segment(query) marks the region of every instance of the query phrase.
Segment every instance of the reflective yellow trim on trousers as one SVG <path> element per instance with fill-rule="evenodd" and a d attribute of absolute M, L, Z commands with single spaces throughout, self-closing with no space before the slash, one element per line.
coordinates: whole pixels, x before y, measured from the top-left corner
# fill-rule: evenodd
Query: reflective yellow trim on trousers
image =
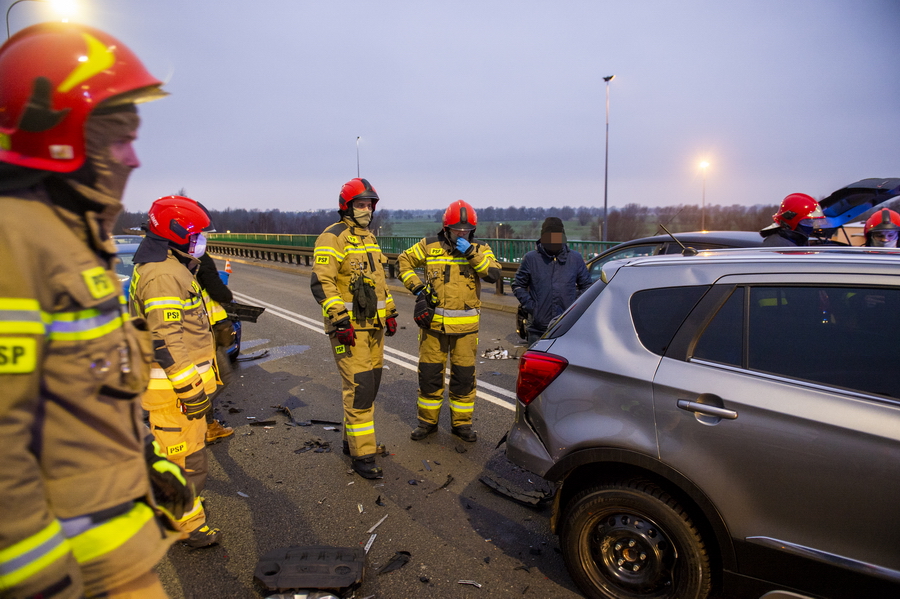
<path fill-rule="evenodd" d="M 439 399 L 430 399 L 419 396 L 417 402 L 418 406 L 424 409 L 431 410 L 440 409 L 443 403 L 443 396 Z"/>
<path fill-rule="evenodd" d="M 203 506 L 201 500 L 199 496 L 196 496 L 194 502 L 193 506 L 190 511 L 185 513 L 181 519 L 177 519 L 176 522 L 182 523 L 187 521 L 193 518 L 198 514 L 203 511 Z"/>
<path fill-rule="evenodd" d="M 155 517 L 151 507 L 139 501 L 129 512 L 98 525 L 70 539 L 73 554 L 79 563 L 83 564 L 115 550 L 130 539 L 148 522 Z"/>
<path fill-rule="evenodd" d="M 474 412 L 474 402 L 464 403 L 450 400 L 450 406 L 452 411 L 457 412 Z"/>
<path fill-rule="evenodd" d="M 62 534 L 62 528 L 59 521 L 55 520 L 52 523 L 36 534 L 0 551 L 0 591 L 14 587 L 23 581 L 37 574 L 54 562 L 69 553 L 71 549 L 69 543 Z"/>
<path fill-rule="evenodd" d="M 345 421 L 344 424 L 347 436 L 361 436 L 369 434 L 374 434 L 374 422 L 372 421 L 356 424 L 350 424 Z"/>

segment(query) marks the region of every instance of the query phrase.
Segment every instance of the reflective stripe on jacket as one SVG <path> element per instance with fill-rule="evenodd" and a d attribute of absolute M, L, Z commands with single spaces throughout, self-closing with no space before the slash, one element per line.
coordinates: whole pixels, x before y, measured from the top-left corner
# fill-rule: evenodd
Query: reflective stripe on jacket
<path fill-rule="evenodd" d="M 333 323 L 349 316 L 355 329 L 368 329 L 383 328 L 385 319 L 396 314 L 394 303 L 386 284 L 384 265 L 387 260 L 382 253 L 375 236 L 367 229 L 356 226 L 351 220 L 345 219 L 330 226 L 318 237 L 315 244 L 313 272 L 310 285 L 314 298 L 322 306 L 326 333 L 333 331 Z M 353 294 L 350 289 L 351 283 L 361 276 L 367 277 L 373 282 L 377 303 L 377 317 L 358 322 L 353 316 Z"/>
<path fill-rule="evenodd" d="M 206 386 L 197 364 L 213 361 L 215 351 L 213 337 L 201 288 L 189 268 L 196 268 L 197 261 L 184 254 L 176 255 L 176 250 L 169 249 L 167 257 L 163 262 L 140 263 L 136 265 L 132 279 L 130 297 L 132 314 L 145 317 L 153 339 L 153 368 L 163 370 L 178 396 L 188 397 Z"/>
<path fill-rule="evenodd" d="M 131 320 L 124 310 L 122 289 L 113 267 L 115 245 L 100 233 L 105 229 L 96 212 L 76 213 L 52 204 L 45 188 L 40 186 L 0 199 L 0 264 L 4 265 L 0 282 L 0 490 L 0 596 L 34 594 L 70 577 L 72 593 L 81 594 L 82 579 L 87 593 L 114 571 L 128 576 L 133 567 L 145 561 L 122 553 L 122 532 L 95 535 L 91 562 L 82 577 L 70 541 L 65 539 L 60 522 L 147 498 L 150 492 L 144 453 L 139 396 L 148 382 L 150 339 L 141 322 Z M 142 550 L 151 567 L 170 545 L 155 522 L 147 523 L 154 535 Z"/>
<path fill-rule="evenodd" d="M 425 283 L 430 283 L 438 296 L 438 304 L 430 328 L 449 334 L 463 334 L 477 331 L 479 327 L 481 279 L 491 283 L 496 282 L 500 276 L 500 266 L 489 246 L 477 241 L 472 242 L 473 252 L 467 257 L 449 245 L 442 232 L 437 236 L 423 239 L 402 253 L 398 259 L 401 281 L 410 291 Z M 414 271 L 418 268 L 423 268 L 425 281 Z"/>

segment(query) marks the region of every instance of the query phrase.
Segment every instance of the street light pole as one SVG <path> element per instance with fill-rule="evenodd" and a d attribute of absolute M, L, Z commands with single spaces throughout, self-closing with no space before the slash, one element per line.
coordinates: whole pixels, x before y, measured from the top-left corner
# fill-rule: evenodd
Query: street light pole
<path fill-rule="evenodd" d="M 705 198 L 706 176 L 706 171 L 710 164 L 706 161 L 702 161 L 699 165 L 702 171 L 702 186 L 701 209 L 701 230 L 704 231 L 706 230 L 705 219 Z"/>
<path fill-rule="evenodd" d="M 601 238 L 602 241 L 608 241 L 608 156 L 609 134 L 609 82 L 614 79 L 615 75 L 603 77 L 603 79 L 606 83 L 606 131 L 605 154 L 604 192 L 603 228 Z"/>

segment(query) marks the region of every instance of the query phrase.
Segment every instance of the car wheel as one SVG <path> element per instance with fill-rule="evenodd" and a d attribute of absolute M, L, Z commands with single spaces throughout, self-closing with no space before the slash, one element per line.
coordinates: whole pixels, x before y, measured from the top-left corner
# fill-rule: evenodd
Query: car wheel
<path fill-rule="evenodd" d="M 672 497 L 655 484 L 642 480 L 632 480 L 605 484 L 585 490 L 574 497 L 563 516 L 560 535 L 563 556 L 571 576 L 578 586 L 588 597 L 602 599 L 700 599 L 709 596 L 711 585 L 711 569 L 709 557 L 702 538 L 689 516 Z"/>

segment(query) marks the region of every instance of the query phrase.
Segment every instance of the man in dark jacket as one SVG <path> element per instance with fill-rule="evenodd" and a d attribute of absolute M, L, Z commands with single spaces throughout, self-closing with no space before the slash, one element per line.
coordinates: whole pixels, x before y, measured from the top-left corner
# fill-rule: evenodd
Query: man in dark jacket
<path fill-rule="evenodd" d="M 577 252 L 568 248 L 562 221 L 556 217 L 549 217 L 543 222 L 540 239 L 536 244 L 537 248 L 524 256 L 512 285 L 513 290 L 522 307 L 529 315 L 527 322 L 527 341 L 530 346 L 541 337 L 551 322 L 574 302 L 576 298 L 593 283 L 582 256 Z"/>

